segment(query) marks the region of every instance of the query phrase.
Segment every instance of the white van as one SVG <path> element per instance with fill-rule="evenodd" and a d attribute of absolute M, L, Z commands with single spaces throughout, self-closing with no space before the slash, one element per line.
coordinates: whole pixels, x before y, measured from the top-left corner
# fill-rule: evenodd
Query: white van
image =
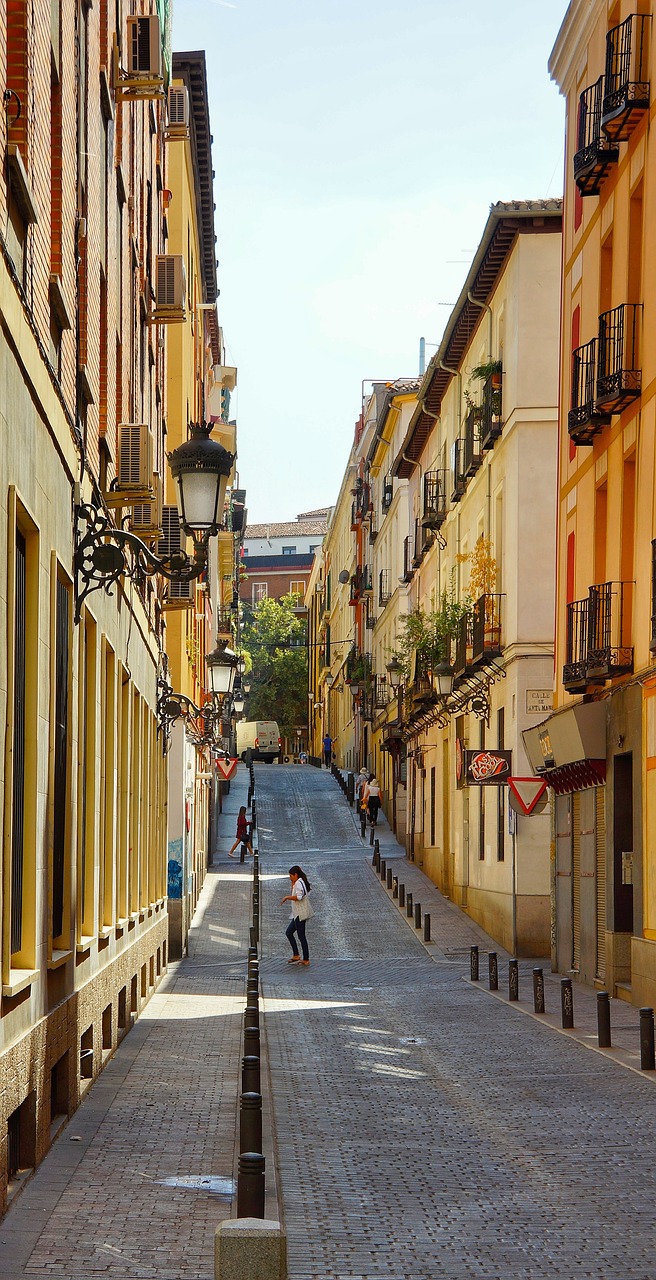
<path fill-rule="evenodd" d="M 238 721 L 236 728 L 237 754 L 242 760 L 246 760 L 246 753 L 250 749 L 252 759 L 271 763 L 279 757 L 281 749 L 281 741 L 278 724 L 274 721 Z"/>

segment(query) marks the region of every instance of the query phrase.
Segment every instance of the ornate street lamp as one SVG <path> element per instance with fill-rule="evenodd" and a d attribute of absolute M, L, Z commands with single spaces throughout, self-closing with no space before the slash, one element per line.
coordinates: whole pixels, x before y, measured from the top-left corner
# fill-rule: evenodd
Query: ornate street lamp
<path fill-rule="evenodd" d="M 206 662 L 208 673 L 208 682 L 210 690 L 213 696 L 222 698 L 231 693 L 233 688 L 238 660 L 237 655 L 223 643 L 219 641 L 215 649 L 206 655 Z"/>
<path fill-rule="evenodd" d="M 136 581 L 159 574 L 171 581 L 186 582 L 198 578 L 206 568 L 209 538 L 217 534 L 221 525 L 227 485 L 235 457 L 217 442 L 210 439 L 212 424 L 190 424 L 191 437 L 167 456 L 178 491 L 180 528 L 193 540 L 193 557 L 178 549 L 163 557 L 156 556 L 150 547 L 129 530 L 115 527 L 104 509 L 78 502 L 75 507 L 75 586 L 76 598 L 75 623 L 79 623 L 83 602 L 92 591 L 103 588 L 107 591 L 124 573 Z"/>
<path fill-rule="evenodd" d="M 400 687 L 402 678 L 402 667 L 397 658 L 393 658 L 386 666 L 390 682 L 392 689 L 396 691 Z"/>
<path fill-rule="evenodd" d="M 437 685 L 437 692 L 440 699 L 445 703 L 451 694 L 453 689 L 454 673 L 452 666 L 448 663 L 443 661 L 437 665 L 434 671 L 434 679 Z"/>

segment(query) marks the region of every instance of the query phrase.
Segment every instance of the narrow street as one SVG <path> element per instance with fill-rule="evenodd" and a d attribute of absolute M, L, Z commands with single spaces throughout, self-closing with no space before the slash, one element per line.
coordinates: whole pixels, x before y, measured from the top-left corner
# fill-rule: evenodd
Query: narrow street
<path fill-rule="evenodd" d="M 264 1072 L 268 1217 L 276 1217 L 278 1195 L 288 1238 L 289 1280 L 508 1280 L 549 1277 L 646 1280 L 653 1275 L 654 1080 L 618 1060 L 566 1035 L 468 980 L 470 942 L 490 943 L 469 919 L 433 893 L 433 943 L 426 945 L 377 877 L 341 790 L 326 770 L 257 766 L 256 789 L 262 890 L 262 1004 L 270 1083 Z M 227 858 L 238 805 L 244 803 L 247 773 L 242 768 L 228 798 L 217 845 L 192 931 L 189 956 L 172 969 L 0 1226 L 1 1280 L 40 1276 L 61 1280 L 105 1275 L 113 1280 L 213 1280 L 213 1235 L 218 1223 L 236 1213 L 234 1178 L 251 871 Z M 287 868 L 299 861 L 312 881 L 315 916 L 308 925 L 311 966 L 287 966 Z M 380 839 L 400 874 L 421 879 L 384 828 Z M 613 1021 L 635 1040 L 637 1011 L 613 1002 Z"/>

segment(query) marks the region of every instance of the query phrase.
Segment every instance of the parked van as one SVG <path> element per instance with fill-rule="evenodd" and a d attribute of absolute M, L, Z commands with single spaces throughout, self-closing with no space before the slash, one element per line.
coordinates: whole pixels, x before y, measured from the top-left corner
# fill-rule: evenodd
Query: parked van
<path fill-rule="evenodd" d="M 274 721 L 238 721 L 236 728 L 237 754 L 242 760 L 246 760 L 246 753 L 250 749 L 252 759 L 271 763 L 279 757 L 281 748 L 281 741 L 278 724 Z"/>

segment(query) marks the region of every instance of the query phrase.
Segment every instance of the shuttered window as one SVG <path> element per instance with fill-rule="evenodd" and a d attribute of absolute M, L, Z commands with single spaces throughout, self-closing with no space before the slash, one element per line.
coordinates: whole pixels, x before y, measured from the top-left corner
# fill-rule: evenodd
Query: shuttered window
<path fill-rule="evenodd" d="M 596 976 L 601 980 L 605 980 L 606 966 L 606 948 L 605 944 L 606 922 L 606 848 L 605 787 L 598 787 L 595 793 L 596 820 L 595 827 L 596 896 Z"/>
<path fill-rule="evenodd" d="M 26 628 L 26 541 L 20 531 L 16 530 L 14 637 L 13 748 L 11 880 L 11 954 L 19 952 L 22 946 L 25 795 L 25 718 Z"/>
<path fill-rule="evenodd" d="M 53 833 L 52 931 L 53 939 L 59 938 L 63 931 L 65 868 L 65 850 L 68 774 L 69 667 L 70 596 L 65 584 L 58 580 L 56 587 L 55 651 L 55 691 Z"/>

